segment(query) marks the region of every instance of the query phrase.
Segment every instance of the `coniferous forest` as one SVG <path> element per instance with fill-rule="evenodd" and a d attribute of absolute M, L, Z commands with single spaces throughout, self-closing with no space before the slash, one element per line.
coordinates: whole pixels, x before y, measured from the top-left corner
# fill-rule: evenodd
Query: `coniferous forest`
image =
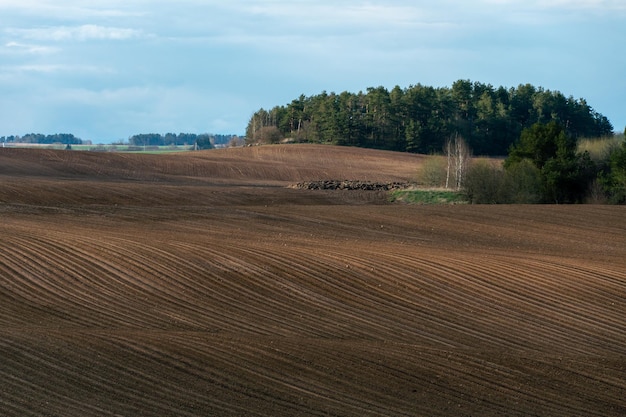
<path fill-rule="evenodd" d="M 368 88 L 366 92 L 323 93 L 308 97 L 302 95 L 287 105 L 274 107 L 270 110 L 260 109 L 251 116 L 245 135 L 250 143 L 275 143 L 287 137 L 297 142 L 324 143 L 420 153 L 432 153 L 441 152 L 446 141 L 453 135 L 461 135 L 475 155 L 501 156 L 507 154 L 512 144 L 519 139 L 523 130 L 537 123 L 556 122 L 564 128 L 567 135 L 573 138 L 609 136 L 613 134 L 613 126 L 607 118 L 595 110 L 582 98 L 567 97 L 559 91 L 553 91 L 527 84 L 512 88 L 499 87 L 467 80 L 458 80 L 450 87 L 436 88 L 419 84 L 404 88 L 397 86 L 390 91 L 383 87 Z"/>

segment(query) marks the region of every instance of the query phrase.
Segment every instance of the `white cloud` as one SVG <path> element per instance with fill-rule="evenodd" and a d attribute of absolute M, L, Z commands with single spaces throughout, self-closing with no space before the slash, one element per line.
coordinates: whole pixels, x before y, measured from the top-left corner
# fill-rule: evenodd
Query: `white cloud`
<path fill-rule="evenodd" d="M 42 65 L 23 65 L 17 66 L 10 68 L 11 71 L 17 73 L 45 73 L 49 74 L 67 70 L 65 66 L 61 65 L 47 64 Z"/>
<path fill-rule="evenodd" d="M 621 0 L 552 0 L 548 1 L 542 0 L 482 0 L 482 2 L 487 4 L 508 5 L 521 5 L 530 8 L 539 8 L 544 9 L 548 8 L 575 9 L 601 9 L 606 11 L 613 10 L 622 10 L 626 9 L 626 4 Z"/>
<path fill-rule="evenodd" d="M 223 6 L 221 13 L 238 16 L 237 24 L 226 26 L 207 38 L 216 44 L 222 44 L 231 47 L 248 47 L 255 52 L 262 51 L 282 59 L 295 59 L 328 66 L 354 58 L 363 63 L 370 57 L 422 47 L 426 43 L 439 46 L 462 33 L 463 25 L 452 19 L 445 7 L 437 4 L 427 7 L 418 2 L 398 1 L 391 3 L 357 1 L 353 0 L 334 3 L 307 0 L 295 2 L 274 1 L 264 2 L 254 0 L 243 3 L 232 2 Z"/>
<path fill-rule="evenodd" d="M 286 103 L 300 94 L 315 94 L 324 91 L 357 91 L 370 86 L 421 83 L 443 86 L 461 78 L 508 86 L 528 82 L 586 97 L 586 91 L 599 91 L 598 82 L 621 83 L 622 76 L 604 76 L 610 66 L 616 74 L 623 73 L 624 58 L 615 52 L 620 50 L 619 29 L 626 10 L 626 0 L 332 0 L 89 0 L 0 0 L 0 59 L 0 90 L 13 93 L 13 100 L 31 101 L 19 111 L 37 113 L 33 120 L 40 120 L 47 111 L 51 122 L 65 118 L 78 130 L 116 129 L 128 135 L 146 130 L 186 130 L 212 122 L 223 131 L 241 131 L 254 109 Z M 7 105 L 5 119 L 20 119 L 17 110 Z M 608 109 L 594 100 L 593 105 L 604 113 Z"/>
<path fill-rule="evenodd" d="M 29 40 L 44 41 L 77 41 L 100 40 L 124 40 L 142 37 L 144 33 L 139 30 L 127 28 L 109 27 L 87 24 L 85 25 L 70 27 L 66 26 L 44 27 L 39 28 L 23 29 L 12 28 L 4 30 L 10 35 Z"/>
<path fill-rule="evenodd" d="M 53 54 L 59 51 L 59 49 L 55 47 L 46 46 L 42 45 L 29 44 L 16 42 L 9 42 L 4 45 L 4 47 L 0 49 L 0 53 L 12 53 L 21 54 L 42 55 L 46 55 Z"/>
<path fill-rule="evenodd" d="M 626 4 L 621 0 L 553 0 L 553 7 L 567 7 L 587 9 L 595 9 L 607 11 L 616 10 L 626 10 Z"/>
<path fill-rule="evenodd" d="M 78 21 L 97 18 L 118 18 L 125 17 L 140 16 L 146 14 L 136 10 L 133 10 L 131 2 L 120 0 L 91 0 L 87 6 L 84 1 L 78 0 L 63 0 L 59 1 L 49 0 L 0 0 L 0 10 L 23 16 L 34 17 L 42 17 L 48 19 L 58 19 Z"/>
<path fill-rule="evenodd" d="M 151 132 L 181 132 L 202 133 L 206 132 L 219 133 L 225 132 L 242 133 L 240 109 L 246 105 L 241 99 L 231 94 L 215 93 L 208 94 L 193 87 L 177 87 L 149 85 L 99 89 L 50 87 L 45 97 L 49 102 L 39 101 L 33 105 L 50 109 L 42 117 L 42 122 L 57 126 L 50 131 L 59 131 L 66 125 L 75 126 L 71 129 L 84 139 L 106 140 L 125 138 L 133 134 Z M 77 123 L 76 119 L 88 122 L 87 127 Z M 80 133 L 81 129 L 89 130 L 89 134 Z"/>
<path fill-rule="evenodd" d="M 238 12 L 258 16 L 290 21 L 302 26 L 321 26 L 336 25 L 351 26 L 355 25 L 366 26 L 411 25 L 428 20 L 430 13 L 419 7 L 401 5 L 352 2 L 348 5 L 336 4 L 324 4 L 324 2 L 273 2 L 241 7 Z"/>
<path fill-rule="evenodd" d="M 26 73 L 43 74 L 68 73 L 76 75 L 77 74 L 110 74 L 114 72 L 113 70 L 98 66 L 79 65 L 79 66 L 56 64 L 27 64 L 23 65 L 18 65 L 10 67 L 0 67 L 0 69 L 5 73 L 13 73 L 22 74 Z"/>

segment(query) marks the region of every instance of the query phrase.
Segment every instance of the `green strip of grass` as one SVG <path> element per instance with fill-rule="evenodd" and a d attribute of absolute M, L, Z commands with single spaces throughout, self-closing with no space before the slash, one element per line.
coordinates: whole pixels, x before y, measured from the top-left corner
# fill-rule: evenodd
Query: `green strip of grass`
<path fill-rule="evenodd" d="M 462 204 L 468 202 L 460 192 L 447 190 L 396 190 L 391 193 L 391 202 L 400 202 L 410 204 Z"/>

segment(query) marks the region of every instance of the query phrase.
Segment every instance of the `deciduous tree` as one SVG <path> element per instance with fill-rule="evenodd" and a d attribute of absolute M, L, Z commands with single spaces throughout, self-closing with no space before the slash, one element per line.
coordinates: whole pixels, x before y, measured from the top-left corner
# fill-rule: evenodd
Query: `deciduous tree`
<path fill-rule="evenodd" d="M 453 188 L 457 190 L 461 189 L 465 176 L 471 155 L 471 151 L 463 138 L 456 133 L 453 138 L 449 139 L 446 143 L 445 149 L 447 161 L 447 170 L 445 187 L 448 188 L 453 184 Z"/>

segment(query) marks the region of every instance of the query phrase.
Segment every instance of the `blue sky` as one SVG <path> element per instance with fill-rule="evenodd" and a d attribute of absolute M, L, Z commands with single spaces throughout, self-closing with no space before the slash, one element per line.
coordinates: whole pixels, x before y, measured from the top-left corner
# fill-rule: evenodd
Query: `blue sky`
<path fill-rule="evenodd" d="M 139 133 L 200 133 L 243 134 L 250 116 L 258 109 L 287 104 L 302 94 L 309 96 L 322 92 L 363 91 L 368 87 L 423 84 L 438 87 L 450 86 L 460 78 L 509 88 L 528 83 L 578 98 L 585 98 L 593 108 L 609 118 L 618 133 L 626 128 L 626 2 L 622 0 L 369 0 L 179 0 L 175 1 L 153 0 L 0 0 L 0 136 L 30 133 L 71 133 L 95 143 L 109 143 Z"/>

